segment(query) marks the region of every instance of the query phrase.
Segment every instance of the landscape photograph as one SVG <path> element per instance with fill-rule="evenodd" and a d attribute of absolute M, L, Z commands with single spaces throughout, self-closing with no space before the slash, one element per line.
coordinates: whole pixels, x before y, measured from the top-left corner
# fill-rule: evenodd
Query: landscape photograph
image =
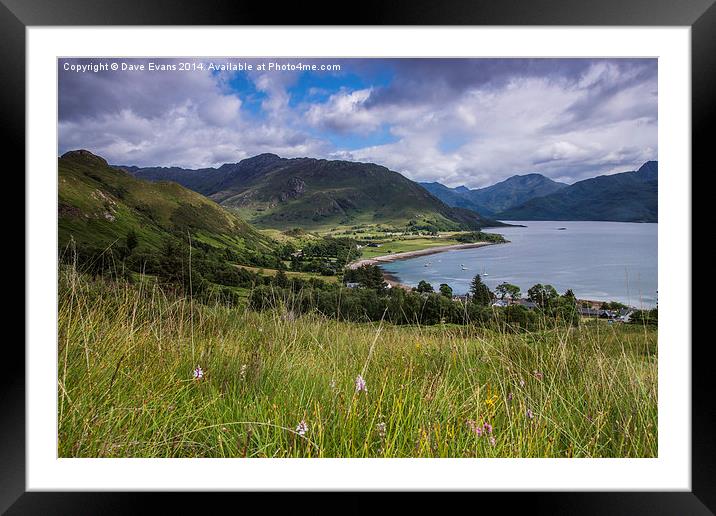
<path fill-rule="evenodd" d="M 105 458 L 658 458 L 658 61 L 652 58 L 58 58 L 57 171 L 47 171 L 47 181 L 57 180 L 57 457 Z"/>

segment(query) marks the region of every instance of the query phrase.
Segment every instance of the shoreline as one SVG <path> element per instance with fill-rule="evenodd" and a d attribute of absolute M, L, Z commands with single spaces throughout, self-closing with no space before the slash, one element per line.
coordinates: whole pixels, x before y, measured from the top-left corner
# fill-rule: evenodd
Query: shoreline
<path fill-rule="evenodd" d="M 434 247 L 411 251 L 408 251 L 379 256 L 372 258 L 362 259 L 348 264 L 349 268 L 354 269 L 366 265 L 378 265 L 381 263 L 389 263 L 395 261 L 434 254 L 447 251 L 454 250 L 474 248 L 497 244 L 493 242 L 476 242 L 474 243 L 456 244 Z"/>
<path fill-rule="evenodd" d="M 363 259 L 351 263 L 347 266 L 352 269 L 355 269 L 365 265 L 379 265 L 383 263 L 390 263 L 395 261 L 430 255 L 452 250 L 467 249 L 475 248 L 498 244 L 494 242 L 473 242 L 475 243 L 456 244 L 434 247 L 379 256 L 373 258 Z M 408 290 L 412 290 L 411 286 L 400 282 L 399 278 L 381 268 L 384 279 L 392 288 L 402 288 Z"/>

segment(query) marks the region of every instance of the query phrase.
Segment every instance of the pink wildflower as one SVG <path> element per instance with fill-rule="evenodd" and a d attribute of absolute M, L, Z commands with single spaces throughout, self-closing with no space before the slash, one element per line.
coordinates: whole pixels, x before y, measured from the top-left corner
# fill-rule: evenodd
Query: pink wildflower
<path fill-rule="evenodd" d="M 193 374 L 193 378 L 197 380 L 198 380 L 202 379 L 204 374 L 202 368 L 199 366 L 198 366 L 194 369 Z"/>
<path fill-rule="evenodd" d="M 296 428 L 296 432 L 301 436 L 304 436 L 308 431 L 308 427 L 305 421 L 306 420 L 301 420 L 299 424 L 298 424 Z"/>
<path fill-rule="evenodd" d="M 480 425 L 479 427 L 474 420 L 467 420 L 467 424 L 471 431 L 477 435 L 478 437 L 482 437 L 483 429 Z"/>
<path fill-rule="evenodd" d="M 362 391 L 367 393 L 367 390 L 366 383 L 363 377 L 359 374 L 356 379 L 355 382 L 356 393 L 360 393 Z"/>

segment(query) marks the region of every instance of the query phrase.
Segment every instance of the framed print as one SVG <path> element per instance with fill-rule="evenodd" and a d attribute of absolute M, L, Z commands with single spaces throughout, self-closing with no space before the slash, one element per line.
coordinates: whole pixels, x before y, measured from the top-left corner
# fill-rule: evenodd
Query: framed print
<path fill-rule="evenodd" d="M 190 3 L 169 12 L 166 7 L 77 2 L 3 2 L 3 103 L 10 149 L 25 148 L 26 234 L 26 348 L 4 381 L 3 508 L 18 515 L 52 506 L 56 513 L 129 509 L 133 501 L 115 491 L 415 491 L 532 492 L 510 500 L 540 512 L 711 513 L 716 505 L 713 492 L 714 446 L 709 424 L 713 411 L 703 349 L 691 344 L 691 170 L 705 166 L 705 129 L 713 112 L 715 7 L 709 1 L 642 5 L 637 1 L 560 6 L 466 3 L 373 7 L 344 26 L 251 7 Z"/>

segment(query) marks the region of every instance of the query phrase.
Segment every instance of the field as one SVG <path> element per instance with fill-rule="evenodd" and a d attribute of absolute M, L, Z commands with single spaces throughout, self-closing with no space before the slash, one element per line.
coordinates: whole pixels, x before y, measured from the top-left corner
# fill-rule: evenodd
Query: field
<path fill-rule="evenodd" d="M 337 322 L 317 315 L 298 317 L 280 310 L 260 313 L 218 305 L 204 305 L 160 291 L 152 281 L 129 284 L 89 278 L 63 266 L 60 271 L 58 326 L 58 453 L 60 457 L 653 457 L 657 455 L 657 331 L 640 326 L 585 323 L 578 328 L 550 327 L 526 335 L 455 326 L 399 326 Z M 357 375 L 364 377 L 366 390 L 356 391 Z M 202 368 L 202 378 L 193 378 L 196 367 Z"/>
<path fill-rule="evenodd" d="M 292 271 L 284 271 L 288 278 L 299 278 L 304 280 L 315 279 L 328 283 L 338 283 L 339 278 L 336 276 L 324 276 L 317 273 Z M 253 272 L 260 273 L 261 275 L 274 277 L 278 271 L 277 269 L 255 267 L 243 265 L 237 266 Z"/>
<path fill-rule="evenodd" d="M 458 241 L 448 237 L 415 237 L 406 239 L 387 240 L 379 247 L 364 247 L 361 251 L 361 259 L 368 259 L 383 255 L 414 251 L 435 247 L 458 244 Z"/>

